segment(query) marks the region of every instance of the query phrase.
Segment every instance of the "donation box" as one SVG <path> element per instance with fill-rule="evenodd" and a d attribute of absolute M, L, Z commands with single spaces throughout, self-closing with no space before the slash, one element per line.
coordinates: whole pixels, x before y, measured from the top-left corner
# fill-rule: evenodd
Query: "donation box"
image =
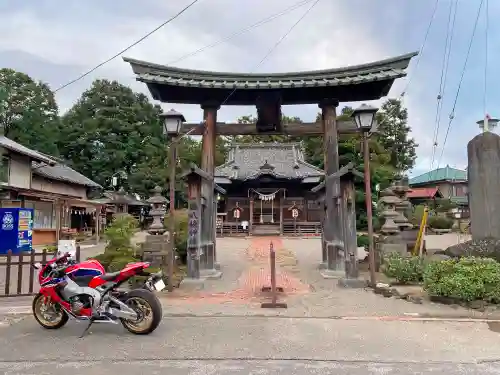
<path fill-rule="evenodd" d="M 6 254 L 10 249 L 14 254 L 22 252 L 28 252 L 32 250 L 32 243 L 33 221 L 34 213 L 33 209 L 19 208 L 0 208 L 0 254 Z"/>

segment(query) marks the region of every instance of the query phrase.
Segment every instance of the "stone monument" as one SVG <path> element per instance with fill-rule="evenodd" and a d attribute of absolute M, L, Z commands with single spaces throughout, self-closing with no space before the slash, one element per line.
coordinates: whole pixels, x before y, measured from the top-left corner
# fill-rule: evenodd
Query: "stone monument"
<path fill-rule="evenodd" d="M 489 131 L 485 132 L 476 136 L 469 142 L 467 147 L 468 157 L 468 180 L 469 202 L 471 225 L 471 232 L 473 240 L 488 238 L 500 239 L 500 136 Z"/>

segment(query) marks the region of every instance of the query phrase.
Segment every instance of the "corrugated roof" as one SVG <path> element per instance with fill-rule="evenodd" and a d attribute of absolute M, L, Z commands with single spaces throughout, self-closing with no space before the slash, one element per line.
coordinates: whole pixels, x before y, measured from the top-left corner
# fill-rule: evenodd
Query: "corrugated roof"
<path fill-rule="evenodd" d="M 298 143 L 287 143 L 283 144 L 275 143 L 264 143 L 262 144 L 234 144 L 230 149 L 226 163 L 216 168 L 214 177 L 224 177 L 234 180 L 248 180 L 255 179 L 263 175 L 271 175 L 277 178 L 294 179 L 302 179 L 306 177 L 320 177 L 324 175 L 324 171 L 304 161 L 304 155 Z"/>
<path fill-rule="evenodd" d="M 433 188 L 414 188 L 409 191 L 408 190 L 407 196 L 409 199 L 414 198 L 434 198 L 438 191 L 438 190 L 437 186 Z"/>
<path fill-rule="evenodd" d="M 97 188 L 102 188 L 102 186 L 90 179 L 71 168 L 61 163 L 57 163 L 53 165 L 49 165 L 43 164 L 36 162 L 32 162 L 32 172 L 37 175 L 47 178 L 80 185 Z"/>
<path fill-rule="evenodd" d="M 443 168 L 439 168 L 415 177 L 409 180 L 409 185 L 423 184 L 430 183 L 438 181 L 467 181 L 467 171 L 453 168 L 448 165 Z"/>
<path fill-rule="evenodd" d="M 32 171 L 33 173 L 50 179 L 63 181 L 85 186 L 92 187 L 102 188 L 100 185 L 76 171 L 66 165 L 56 158 L 46 154 L 33 150 L 14 141 L 4 136 L 0 136 L 0 146 L 3 147 L 12 152 L 27 156 L 32 159 Z"/>
<path fill-rule="evenodd" d="M 4 136 L 0 136 L 0 146 L 5 148 L 12 152 L 27 156 L 36 161 L 41 162 L 48 164 L 54 165 L 56 162 L 51 158 L 43 154 L 28 148 Z"/>

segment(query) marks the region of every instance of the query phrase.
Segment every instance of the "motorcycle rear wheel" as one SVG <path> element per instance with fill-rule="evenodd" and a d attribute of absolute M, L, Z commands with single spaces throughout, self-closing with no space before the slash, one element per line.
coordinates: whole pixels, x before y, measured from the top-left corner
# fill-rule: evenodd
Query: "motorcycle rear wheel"
<path fill-rule="evenodd" d="M 61 307 L 56 304 L 48 303 L 50 304 L 45 304 L 45 296 L 41 294 L 37 294 L 34 299 L 32 305 L 32 309 L 35 320 L 45 329 L 58 329 L 64 326 L 68 322 L 69 318 L 67 314 Z M 52 318 L 48 318 L 47 310 L 50 310 L 48 314 L 52 314 Z"/>
<path fill-rule="evenodd" d="M 139 335 L 145 335 L 149 334 L 155 330 L 161 322 L 163 313 L 161 304 L 155 294 L 145 289 L 135 289 L 128 293 L 122 301 L 135 311 L 138 315 L 138 320 L 120 319 L 124 327 L 131 333 Z"/>

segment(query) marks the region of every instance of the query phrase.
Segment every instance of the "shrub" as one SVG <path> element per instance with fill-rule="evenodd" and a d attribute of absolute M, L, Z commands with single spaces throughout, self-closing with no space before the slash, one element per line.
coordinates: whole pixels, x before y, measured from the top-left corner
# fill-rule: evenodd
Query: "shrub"
<path fill-rule="evenodd" d="M 101 263 L 107 271 L 111 272 L 120 270 L 128 263 L 139 261 L 139 260 L 136 256 L 136 250 L 132 245 L 131 240 L 138 226 L 137 220 L 133 217 L 127 214 L 121 214 L 116 216 L 111 224 L 105 231 L 105 237 L 108 241 L 104 253 L 93 257 Z"/>
<path fill-rule="evenodd" d="M 368 248 L 369 246 L 369 239 L 367 235 L 358 235 L 357 238 L 357 246 L 359 247 L 364 246 L 362 247 Z"/>
<path fill-rule="evenodd" d="M 175 234 L 176 232 L 175 241 L 175 245 L 177 253 L 182 263 L 186 263 L 187 255 L 187 249 L 188 227 L 188 210 L 182 209 L 184 210 L 176 210 L 174 218 L 175 220 Z M 169 228 L 170 215 L 166 215 L 165 220 L 165 227 Z"/>
<path fill-rule="evenodd" d="M 47 252 L 49 254 L 53 254 L 57 252 L 58 248 L 58 247 L 54 245 L 50 245 L 45 247 L 44 248 L 43 250 Z"/>
<path fill-rule="evenodd" d="M 483 300 L 487 302 L 496 303 L 500 303 L 500 264 L 493 259 L 472 257 L 466 257 L 458 259 L 453 259 L 429 263 L 424 271 L 424 288 L 430 296 L 450 297 L 461 301 L 468 302 L 476 300 Z"/>
<path fill-rule="evenodd" d="M 451 229 L 453 225 L 453 220 L 449 218 L 441 216 L 433 216 L 428 218 L 428 225 L 430 228 L 437 229 Z"/>
<path fill-rule="evenodd" d="M 382 271 L 387 277 L 394 278 L 398 283 L 403 284 L 414 283 L 422 281 L 424 270 L 424 263 L 422 258 L 415 256 L 409 257 L 405 257 L 398 253 L 391 253 L 384 256 L 382 267 Z"/>

